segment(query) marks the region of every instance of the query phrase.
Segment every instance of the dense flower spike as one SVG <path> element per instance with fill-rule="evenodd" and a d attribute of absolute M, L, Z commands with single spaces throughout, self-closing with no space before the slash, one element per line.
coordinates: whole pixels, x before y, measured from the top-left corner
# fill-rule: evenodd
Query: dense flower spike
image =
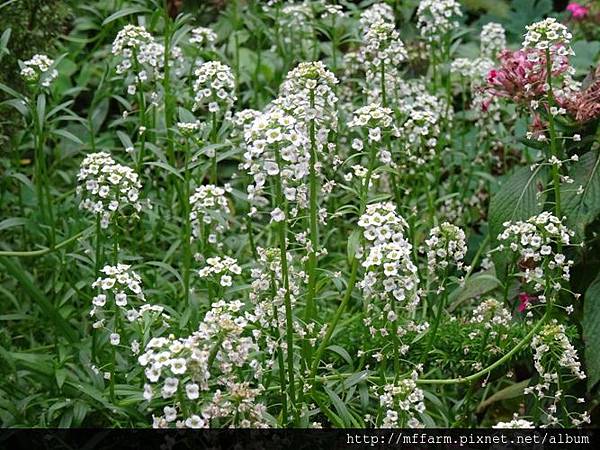
<path fill-rule="evenodd" d="M 547 295 L 555 295 L 561 288 L 561 282 L 570 280 L 570 269 L 573 263 L 559 250 L 560 246 L 570 246 L 574 232 L 563 225 L 561 221 L 549 212 L 544 212 L 525 221 L 507 222 L 503 224 L 505 229 L 498 237 L 500 244 L 499 251 L 510 250 L 515 257 L 516 261 L 522 269 L 525 282 L 531 285 L 535 292 L 543 292 Z M 545 297 L 539 298 L 545 302 Z"/>
<path fill-rule="evenodd" d="M 202 64 L 194 71 L 195 78 L 193 86 L 194 94 L 194 109 L 198 109 L 201 107 L 207 107 L 208 112 L 228 117 L 231 113 L 231 109 L 237 99 L 235 95 L 235 81 L 230 67 L 218 61 L 210 61 Z"/>
<path fill-rule="evenodd" d="M 268 426 L 265 407 L 254 402 L 262 390 L 261 384 L 252 387 L 252 378 L 260 375 L 260 364 L 252 357 L 259 349 L 251 335 L 246 335 L 250 326 L 243 311 L 243 303 L 239 301 L 225 302 L 214 302 L 196 332 L 184 339 L 177 339 L 172 335 L 166 338 L 154 338 L 149 341 L 143 354 L 138 358 L 140 365 L 144 367 L 147 380 L 144 396 L 149 401 L 158 393 L 165 400 L 173 399 L 174 405 L 164 409 L 164 416 L 154 418 L 154 427 L 165 428 L 174 425 L 178 427 L 201 428 L 216 424 L 221 420 L 227 420 L 231 426 L 262 427 Z M 250 380 L 240 379 L 241 368 L 249 371 Z"/>
<path fill-rule="evenodd" d="M 242 166 L 253 178 L 254 183 L 248 186 L 249 200 L 255 200 L 262 195 L 269 177 L 281 177 L 284 194 L 287 200 L 296 203 L 300 208 L 305 208 L 307 204 L 307 187 L 305 183 L 309 168 L 308 163 L 310 156 L 308 150 L 308 138 L 304 129 L 295 118 L 287 114 L 277 107 L 273 107 L 272 109 L 256 118 L 252 124 L 245 132 L 245 139 L 247 147 Z"/>
<path fill-rule="evenodd" d="M 360 256 L 363 260 L 362 265 L 366 270 L 365 277 L 359 284 L 367 297 L 374 297 L 384 300 L 391 298 L 404 303 L 410 309 L 414 309 L 419 301 L 417 290 L 419 282 L 417 275 L 417 269 L 412 260 L 412 246 L 405 238 L 404 234 L 408 227 L 406 221 L 395 212 L 395 205 L 389 202 L 368 205 L 365 213 L 359 218 L 358 225 L 362 228 L 366 244 L 365 254 Z"/>
<path fill-rule="evenodd" d="M 386 3 L 375 3 L 368 8 L 363 11 L 360 16 L 360 23 L 363 30 L 366 30 L 376 23 L 380 22 L 384 22 L 392 24 L 396 23 L 395 22 L 395 18 L 394 11 L 392 7 Z"/>
<path fill-rule="evenodd" d="M 459 3 L 455 0 L 421 0 L 417 9 L 418 27 L 422 35 L 429 43 L 433 43 L 440 39 L 444 36 L 458 28 L 459 24 L 458 19 L 462 14 Z"/>
<path fill-rule="evenodd" d="M 400 380 L 398 383 L 383 386 L 383 392 L 379 397 L 380 406 L 386 411 L 381 426 L 384 428 L 395 428 L 404 427 L 415 428 L 423 426 L 416 416 L 425 412 L 424 393 L 416 384 L 418 374 L 414 372 L 412 378 Z"/>
<path fill-rule="evenodd" d="M 127 207 L 131 207 L 136 214 L 142 210 L 142 204 L 139 198 L 140 191 L 142 186 L 138 176 L 131 168 L 116 163 L 107 152 L 91 153 L 83 159 L 77 178 L 78 184 L 76 191 L 81 198 L 80 208 L 88 211 L 100 217 L 102 227 L 107 228 L 113 216 L 118 212 L 125 213 Z"/>
<path fill-rule="evenodd" d="M 428 264 L 428 268 L 431 273 L 447 272 L 449 267 L 453 265 L 460 270 L 463 268 L 463 260 L 467 251 L 466 240 L 466 236 L 463 230 L 452 224 L 446 222 L 438 226 L 431 229 L 429 236 L 425 241 Z"/>
<path fill-rule="evenodd" d="M 228 226 L 228 217 L 231 211 L 225 194 L 228 187 L 223 188 L 212 185 L 204 185 L 197 188 L 188 200 L 191 207 L 190 215 L 190 219 L 192 226 L 192 231 L 194 239 L 202 239 L 206 237 L 209 243 L 218 244 L 217 237 L 225 231 Z"/>
<path fill-rule="evenodd" d="M 523 48 L 535 48 L 539 50 L 561 49 L 568 48 L 572 38 L 572 35 L 569 31 L 566 26 L 560 23 L 554 18 L 547 18 L 548 19 L 526 26 L 527 32 L 522 43 Z"/>
<path fill-rule="evenodd" d="M 483 26 L 480 36 L 480 51 L 483 58 L 496 59 L 499 52 L 506 48 L 506 32 L 502 25 L 491 21 Z"/>
<path fill-rule="evenodd" d="M 235 259 L 230 257 L 211 257 L 206 260 L 206 266 L 199 270 L 198 274 L 200 278 L 213 278 L 223 287 L 228 287 L 232 286 L 232 275 L 239 275 L 243 272 Z"/>

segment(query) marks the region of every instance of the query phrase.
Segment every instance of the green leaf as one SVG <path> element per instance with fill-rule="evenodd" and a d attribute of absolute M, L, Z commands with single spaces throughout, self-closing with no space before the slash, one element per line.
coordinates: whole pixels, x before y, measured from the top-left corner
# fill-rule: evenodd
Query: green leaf
<path fill-rule="evenodd" d="M 62 137 L 71 141 L 79 145 L 84 145 L 83 141 L 72 133 L 66 130 L 62 129 L 55 129 L 57 130 L 52 130 L 52 134 Z"/>
<path fill-rule="evenodd" d="M 589 223 L 593 222 L 600 212 L 600 151 L 594 150 L 583 155 L 572 167 L 570 175 L 574 182 L 571 184 L 565 184 L 561 186 L 561 197 L 563 208 L 563 213 L 567 218 L 567 225 L 574 230 L 581 239 L 584 235 L 585 228 Z M 583 193 L 578 194 L 577 190 L 581 188 Z"/>
<path fill-rule="evenodd" d="M 44 94 L 39 94 L 37 98 L 37 111 L 38 119 L 40 126 L 45 123 L 45 120 L 46 98 Z"/>
<path fill-rule="evenodd" d="M 468 278 L 463 286 L 460 286 L 449 295 L 450 306 L 449 309 L 451 311 L 464 301 L 472 298 L 477 297 L 492 291 L 501 285 L 501 283 L 491 270 L 478 273 L 473 275 Z"/>
<path fill-rule="evenodd" d="M 357 250 L 360 244 L 360 230 L 356 229 L 351 234 L 347 242 L 347 251 L 348 259 L 351 263 L 354 260 Z"/>
<path fill-rule="evenodd" d="M 339 416 L 342 420 L 345 427 L 349 427 L 356 426 L 354 419 L 347 407 L 340 397 L 327 386 L 323 386 L 325 391 L 331 400 L 334 407 Z"/>
<path fill-rule="evenodd" d="M 353 386 L 367 380 L 367 379 L 369 375 L 369 371 L 368 370 L 365 370 L 358 372 L 351 375 L 351 376 L 344 380 L 343 385 L 344 389 L 348 389 Z"/>
<path fill-rule="evenodd" d="M 584 352 L 588 379 L 587 377 L 588 390 L 591 390 L 600 379 L 600 273 L 585 292 L 584 299 L 584 307 L 582 324 L 583 332 L 583 337 L 585 348 Z"/>
<path fill-rule="evenodd" d="M 525 220 L 541 212 L 543 208 L 545 197 L 543 193 L 547 182 L 547 167 L 538 165 L 533 171 L 528 167 L 522 167 L 518 169 L 511 176 L 504 180 L 500 189 L 491 199 L 488 213 L 490 233 L 492 242 L 496 243 L 498 234 L 504 229 L 503 224 L 508 221 Z M 493 259 L 496 266 L 496 274 L 502 281 L 505 276 L 506 261 L 503 254 L 496 252 Z"/>
<path fill-rule="evenodd" d="M 66 337 L 69 341 L 74 342 L 79 340 L 76 331 L 66 319 L 62 317 L 58 311 L 39 288 L 34 284 L 30 274 L 16 261 L 9 257 L 0 257 L 0 263 L 6 267 L 8 274 L 16 279 L 27 294 L 38 303 L 42 310 L 53 322 L 58 333 Z"/>
<path fill-rule="evenodd" d="M 481 402 L 477 408 L 477 412 L 478 414 L 482 412 L 489 406 L 494 403 L 498 401 L 506 400 L 518 397 L 522 395 L 524 390 L 528 385 L 531 379 L 530 378 L 509 386 L 505 388 L 498 391 L 484 401 Z"/>
<path fill-rule="evenodd" d="M 346 362 L 348 365 L 352 366 L 353 364 L 352 358 L 348 352 L 343 348 L 337 345 L 332 345 L 327 347 L 327 350 L 329 350 L 337 354 L 343 358 Z"/>
<path fill-rule="evenodd" d="M 151 11 L 147 8 L 138 6 L 136 7 L 130 7 L 122 9 L 116 12 L 105 19 L 102 23 L 103 26 L 108 24 L 123 17 L 134 14 L 138 14 L 147 13 Z"/>
<path fill-rule="evenodd" d="M 151 162 L 146 162 L 145 165 L 149 165 L 158 167 L 163 169 L 176 176 L 181 180 L 183 181 L 184 179 L 178 171 L 177 169 L 164 162 L 158 161 L 149 161 Z"/>
<path fill-rule="evenodd" d="M 572 47 L 575 53 L 570 59 L 572 65 L 576 70 L 576 75 L 586 75 L 594 66 L 594 64 L 600 51 L 600 42 L 596 41 L 589 41 L 581 40 L 573 43 Z"/>
<path fill-rule="evenodd" d="M 1 222 L 0 223 L 0 231 L 3 230 L 17 226 L 25 225 L 29 223 L 28 219 L 17 217 L 13 217 L 15 218 L 10 218 L 6 219 Z"/>

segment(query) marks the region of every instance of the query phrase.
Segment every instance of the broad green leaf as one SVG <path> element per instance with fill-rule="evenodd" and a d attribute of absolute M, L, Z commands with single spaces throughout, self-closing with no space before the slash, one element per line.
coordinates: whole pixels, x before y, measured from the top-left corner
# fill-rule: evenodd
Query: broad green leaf
<path fill-rule="evenodd" d="M 585 359 L 587 370 L 587 376 L 588 390 L 592 389 L 600 379 L 600 273 L 586 291 L 584 297 L 584 307 L 582 324 L 583 330 L 583 338 L 585 346 Z"/>
<path fill-rule="evenodd" d="M 580 157 L 579 161 L 572 165 L 570 176 L 575 181 L 571 184 L 565 184 L 561 186 L 562 213 L 567 216 L 567 224 L 574 230 L 581 239 L 584 235 L 585 227 L 594 220 L 600 213 L 600 151 L 595 150 L 587 153 Z M 581 189 L 581 193 L 577 192 Z"/>
<path fill-rule="evenodd" d="M 501 285 L 501 283 L 490 269 L 489 271 L 481 272 L 473 275 L 468 278 L 463 286 L 460 286 L 449 295 L 450 306 L 449 309 L 451 311 L 464 301 L 471 298 L 477 297 L 492 291 Z"/>
<path fill-rule="evenodd" d="M 497 242 L 497 237 L 503 228 L 503 224 L 508 221 L 526 220 L 542 211 L 545 198 L 543 193 L 547 182 L 547 166 L 536 166 L 533 171 L 528 167 L 522 167 L 504 181 L 500 189 L 491 199 L 488 216 L 491 239 L 493 243 Z M 506 262 L 502 253 L 495 253 L 494 260 L 498 277 L 503 281 L 505 274 Z"/>

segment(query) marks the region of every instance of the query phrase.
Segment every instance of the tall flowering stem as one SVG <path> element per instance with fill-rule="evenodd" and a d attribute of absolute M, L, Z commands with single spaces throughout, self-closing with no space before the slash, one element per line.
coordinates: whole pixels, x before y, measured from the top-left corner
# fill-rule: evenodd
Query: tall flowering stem
<path fill-rule="evenodd" d="M 296 393 L 295 392 L 294 369 L 294 341 L 293 318 L 291 303 L 288 265 L 287 254 L 287 230 L 288 204 L 283 195 L 281 175 L 282 161 L 279 149 L 275 148 L 276 161 L 279 168 L 279 172 L 276 176 L 275 188 L 276 200 L 276 205 L 284 205 L 283 213 L 284 217 L 276 219 L 277 223 L 281 262 L 282 274 L 282 281 L 285 291 L 286 336 L 287 352 L 288 378 L 289 396 L 293 412 L 297 418 L 298 412 L 295 406 Z"/>
<path fill-rule="evenodd" d="M 560 151 L 558 147 L 558 142 L 556 132 L 556 128 L 554 114 L 551 112 L 554 107 L 555 101 L 552 82 L 552 58 L 548 47 L 545 52 L 547 69 L 548 99 L 548 118 L 550 138 L 550 150 L 553 157 L 560 159 Z M 556 164 L 552 164 L 552 169 L 553 185 L 555 197 L 555 215 L 559 218 L 561 218 L 561 205 L 560 182 L 560 167 Z"/>
<path fill-rule="evenodd" d="M 306 317 L 307 321 L 314 317 L 315 309 L 317 256 L 317 252 L 319 247 L 318 216 L 318 186 L 316 165 L 317 157 L 314 110 L 315 104 L 315 92 L 312 88 L 310 91 L 310 98 L 311 118 L 309 124 L 310 152 L 309 175 L 309 210 L 311 250 L 308 256 L 308 293 L 306 303 Z"/>

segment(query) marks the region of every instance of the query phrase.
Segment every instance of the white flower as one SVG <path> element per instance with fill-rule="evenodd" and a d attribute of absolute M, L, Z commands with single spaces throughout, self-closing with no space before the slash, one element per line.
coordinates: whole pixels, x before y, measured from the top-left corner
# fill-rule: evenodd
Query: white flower
<path fill-rule="evenodd" d="M 199 387 L 197 384 L 193 383 L 189 383 L 187 384 L 186 385 L 186 394 L 188 398 L 188 399 L 193 400 L 197 399 L 199 396 Z"/>
<path fill-rule="evenodd" d="M 283 211 L 279 208 L 275 208 L 271 213 L 271 220 L 275 222 L 282 222 L 284 219 L 285 221 L 285 215 Z"/>

